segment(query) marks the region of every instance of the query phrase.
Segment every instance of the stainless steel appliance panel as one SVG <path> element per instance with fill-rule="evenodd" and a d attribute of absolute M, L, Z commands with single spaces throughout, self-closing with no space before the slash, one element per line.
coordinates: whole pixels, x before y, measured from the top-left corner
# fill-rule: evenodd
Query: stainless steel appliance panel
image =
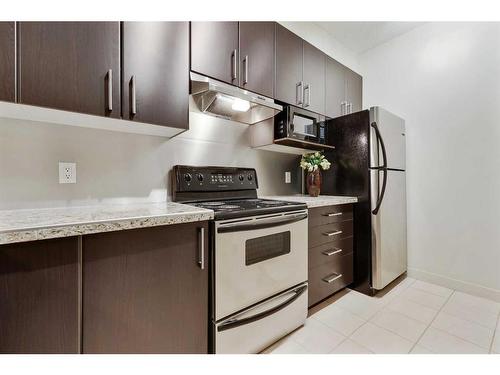
<path fill-rule="evenodd" d="M 404 170 L 406 169 L 405 132 L 405 120 L 380 107 L 372 107 L 370 110 L 370 124 L 376 123 L 385 146 L 387 158 L 387 168 Z M 381 146 L 377 139 L 375 129 L 371 125 L 371 139 L 370 162 L 370 167 L 377 167 L 383 165 Z"/>
<path fill-rule="evenodd" d="M 232 219 L 215 222 L 215 311 L 214 316 L 216 321 L 226 317 L 307 280 L 308 236 L 307 210 L 286 213 L 256 216 L 244 219 Z M 263 253 L 259 254 L 261 248 Z"/>
<path fill-rule="evenodd" d="M 371 178 L 372 210 L 374 210 L 382 192 L 383 173 L 387 173 L 387 180 L 385 192 L 377 214 L 372 214 L 372 287 L 377 290 L 382 289 L 407 270 L 407 242 L 406 199 L 406 174 L 404 171 L 382 170 L 371 170 Z"/>
<path fill-rule="evenodd" d="M 307 317 L 307 283 L 303 283 L 295 288 L 291 289 L 225 320 L 215 324 L 215 353 L 236 354 L 257 353 L 269 346 L 282 337 L 304 324 Z"/>

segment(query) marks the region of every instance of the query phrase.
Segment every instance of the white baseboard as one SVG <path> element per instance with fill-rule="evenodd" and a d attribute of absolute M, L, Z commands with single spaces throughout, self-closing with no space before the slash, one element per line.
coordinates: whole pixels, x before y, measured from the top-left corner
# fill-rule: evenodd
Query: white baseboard
<path fill-rule="evenodd" d="M 408 276 L 413 278 L 432 283 L 463 292 L 496 301 L 500 303 L 500 290 L 490 288 L 476 284 L 463 281 L 451 278 L 421 270 L 409 267 L 407 273 Z"/>

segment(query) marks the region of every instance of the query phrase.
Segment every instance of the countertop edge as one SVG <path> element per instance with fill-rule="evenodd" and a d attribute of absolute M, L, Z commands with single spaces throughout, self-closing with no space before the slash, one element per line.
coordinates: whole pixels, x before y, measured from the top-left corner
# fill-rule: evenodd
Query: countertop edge
<path fill-rule="evenodd" d="M 305 203 L 308 209 L 310 208 L 314 208 L 346 204 L 353 204 L 358 202 L 357 197 L 345 196 L 326 196 L 312 197 L 305 195 L 292 195 L 288 196 L 266 196 L 260 197 L 266 199 L 271 199 L 296 202 Z"/>

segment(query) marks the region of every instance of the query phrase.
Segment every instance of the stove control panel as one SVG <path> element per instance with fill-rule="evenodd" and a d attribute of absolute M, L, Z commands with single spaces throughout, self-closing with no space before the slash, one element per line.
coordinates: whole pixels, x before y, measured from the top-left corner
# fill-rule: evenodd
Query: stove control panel
<path fill-rule="evenodd" d="M 227 191 L 250 190 L 254 190 L 258 188 L 257 176 L 255 169 L 251 168 L 219 167 L 175 166 L 173 170 L 173 190 L 177 192 L 206 192 Z"/>

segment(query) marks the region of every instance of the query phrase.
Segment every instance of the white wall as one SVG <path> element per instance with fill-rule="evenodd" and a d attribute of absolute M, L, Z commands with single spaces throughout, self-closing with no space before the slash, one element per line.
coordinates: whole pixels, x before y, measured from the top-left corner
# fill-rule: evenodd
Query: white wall
<path fill-rule="evenodd" d="M 0 209 L 28 208 L 128 202 L 163 201 L 171 194 L 169 170 L 176 164 L 241 166 L 257 168 L 259 181 L 259 194 L 264 195 L 300 193 L 300 177 L 297 156 L 250 149 L 248 133 L 249 126 L 219 119 L 198 113 L 190 112 L 190 130 L 170 140 L 161 137 L 138 135 L 52 124 L 0 119 Z M 77 184 L 58 184 L 58 164 L 59 160 L 77 162 Z M 284 171 L 292 171 L 292 184 L 284 184 Z"/>
<path fill-rule="evenodd" d="M 347 47 L 336 40 L 332 34 L 313 22 L 278 22 L 305 40 L 333 58 L 348 67 L 352 70 L 359 73 L 360 69 L 358 58 L 358 55 L 352 51 Z"/>
<path fill-rule="evenodd" d="M 364 107 L 380 105 L 406 119 L 407 135 L 407 176 L 409 273 L 421 278 L 500 300 L 500 23 L 433 23 L 427 24 L 360 55 L 361 72 L 364 78 Z"/>

